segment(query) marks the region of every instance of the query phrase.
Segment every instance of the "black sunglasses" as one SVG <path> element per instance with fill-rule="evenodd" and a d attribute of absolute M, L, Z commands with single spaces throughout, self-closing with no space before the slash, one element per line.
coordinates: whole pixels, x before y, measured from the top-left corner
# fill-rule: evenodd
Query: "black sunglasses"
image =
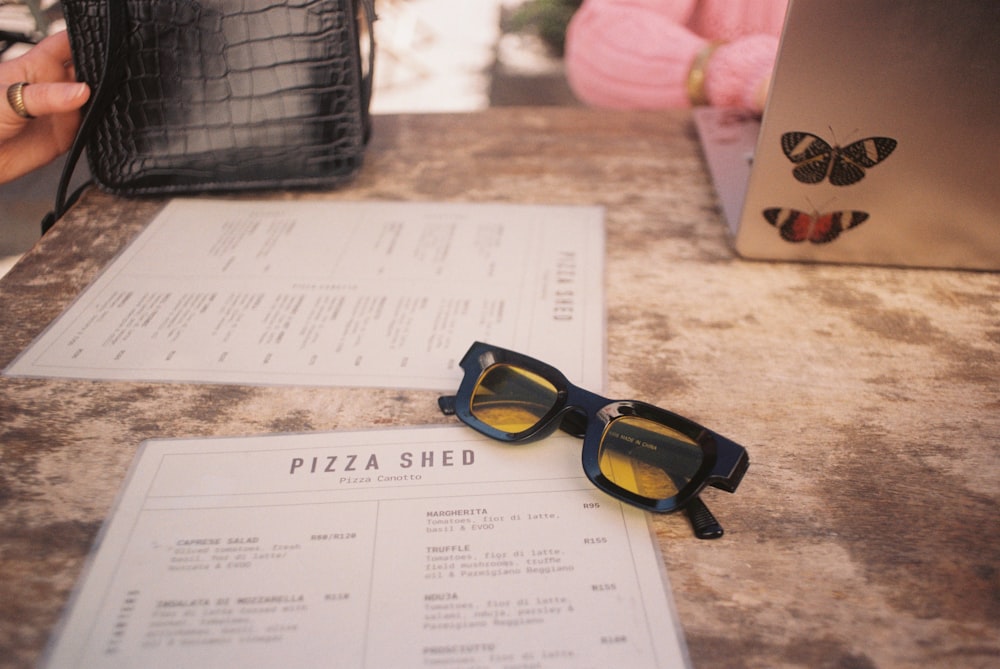
<path fill-rule="evenodd" d="M 612 401 L 574 385 L 556 368 L 524 355 L 476 341 L 459 363 L 466 373 L 456 395 L 439 397 L 439 406 L 445 415 L 455 415 L 470 427 L 491 438 L 512 443 L 540 439 L 558 429 L 584 439 L 582 457 L 584 471 L 593 484 L 614 498 L 649 511 L 661 513 L 685 510 L 699 539 L 721 538 L 724 530 L 698 496 L 707 484 L 734 493 L 750 463 L 744 447 L 681 416 L 646 403 L 630 400 Z"/>

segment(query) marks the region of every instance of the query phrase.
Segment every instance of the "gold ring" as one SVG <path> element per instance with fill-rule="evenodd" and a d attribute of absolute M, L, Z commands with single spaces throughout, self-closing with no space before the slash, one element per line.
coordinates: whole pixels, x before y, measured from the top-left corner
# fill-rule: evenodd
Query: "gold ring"
<path fill-rule="evenodd" d="M 26 82 L 17 82 L 8 87 L 6 95 L 9 103 L 14 112 L 23 118 L 28 119 L 35 118 L 27 110 L 24 103 L 23 94 L 23 89 L 29 84 Z"/>

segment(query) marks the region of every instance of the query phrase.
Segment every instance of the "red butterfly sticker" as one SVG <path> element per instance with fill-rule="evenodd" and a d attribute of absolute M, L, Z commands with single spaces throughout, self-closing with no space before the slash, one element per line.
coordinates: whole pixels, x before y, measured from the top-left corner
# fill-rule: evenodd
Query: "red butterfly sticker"
<path fill-rule="evenodd" d="M 765 219 L 779 230 L 781 237 L 787 241 L 796 243 L 808 240 L 813 243 L 820 244 L 831 242 L 844 231 L 860 225 L 869 218 L 869 214 L 862 211 L 837 211 L 819 214 L 809 214 L 795 209 L 769 208 L 762 212 Z"/>
<path fill-rule="evenodd" d="M 818 136 L 805 132 L 787 132 L 781 136 L 781 148 L 786 157 L 797 166 L 793 170 L 793 176 L 802 183 L 813 184 L 819 183 L 828 177 L 831 184 L 838 186 L 846 186 L 856 183 L 865 177 L 866 170 L 887 159 L 897 146 L 897 140 L 887 137 L 869 137 L 852 143 L 844 147 L 830 144 Z"/>

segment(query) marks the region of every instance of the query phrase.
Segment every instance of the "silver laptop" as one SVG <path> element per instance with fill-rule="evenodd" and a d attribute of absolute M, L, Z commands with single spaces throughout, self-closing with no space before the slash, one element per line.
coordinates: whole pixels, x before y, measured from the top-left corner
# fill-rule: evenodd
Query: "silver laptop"
<path fill-rule="evenodd" d="M 760 122 L 738 112 L 705 108 L 696 110 L 696 121 L 710 171 L 738 253 L 745 258 L 1000 270 L 1000 3 L 995 0 L 790 0 L 767 107 Z"/>

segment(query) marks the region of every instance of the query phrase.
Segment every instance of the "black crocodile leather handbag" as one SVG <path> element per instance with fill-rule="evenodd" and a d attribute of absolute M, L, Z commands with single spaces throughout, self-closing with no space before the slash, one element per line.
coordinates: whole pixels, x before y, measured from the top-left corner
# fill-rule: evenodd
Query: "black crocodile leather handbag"
<path fill-rule="evenodd" d="M 370 131 L 369 105 L 372 85 L 374 0 L 62 0 L 77 76 L 93 89 L 74 146 L 70 149 L 53 212 L 42 225 L 46 230 L 65 210 L 67 183 L 84 148 L 93 178 L 102 189 L 120 195 L 163 195 L 264 189 L 329 188 L 349 180 L 360 169 Z"/>

